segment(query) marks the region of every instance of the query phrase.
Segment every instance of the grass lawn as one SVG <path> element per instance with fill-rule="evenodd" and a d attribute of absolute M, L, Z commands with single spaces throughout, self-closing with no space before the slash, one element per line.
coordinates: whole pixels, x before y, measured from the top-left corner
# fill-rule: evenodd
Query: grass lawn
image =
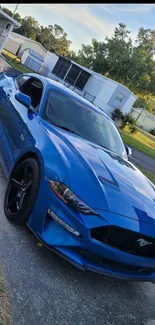
<path fill-rule="evenodd" d="M 153 184 L 155 184 L 155 174 L 152 173 L 143 168 L 139 168 L 139 166 L 138 169 L 140 169 L 143 174 L 149 179 L 150 179 Z"/>
<path fill-rule="evenodd" d="M 145 132 L 145 134 L 150 136 L 155 139 L 155 136 L 151 134 L 143 129 L 144 130 L 142 130 L 144 134 Z M 137 127 L 138 131 L 139 130 L 141 129 Z"/>
<path fill-rule="evenodd" d="M 9 66 L 11 66 L 16 69 L 23 73 L 34 73 L 34 71 L 26 67 L 22 64 L 21 63 L 17 63 L 14 61 L 10 59 L 6 59 L 7 63 L 11 65 Z"/>
<path fill-rule="evenodd" d="M 34 71 L 26 67 L 21 63 L 20 64 L 20 59 L 15 55 L 8 51 L 4 49 L 3 49 L 2 53 L 4 56 L 8 64 L 9 64 L 14 68 L 18 70 L 23 73 L 34 73 Z"/>
<path fill-rule="evenodd" d="M 131 135 L 125 131 L 119 130 L 119 131 L 124 142 L 130 146 L 139 150 L 150 156 L 155 159 L 155 142 L 154 142 L 150 139 L 149 139 L 144 135 L 143 135 L 138 132 L 137 131 L 136 135 Z"/>
<path fill-rule="evenodd" d="M 0 270 L 0 325 L 11 325 L 11 300 L 4 285 L 4 281 Z"/>

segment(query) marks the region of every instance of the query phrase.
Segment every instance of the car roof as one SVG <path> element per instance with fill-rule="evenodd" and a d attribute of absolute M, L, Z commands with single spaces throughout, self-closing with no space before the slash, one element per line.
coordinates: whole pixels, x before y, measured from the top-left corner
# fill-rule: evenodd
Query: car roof
<path fill-rule="evenodd" d="M 38 74 L 32 73 L 30 73 L 26 74 L 36 78 L 40 79 L 45 86 L 54 88 L 61 91 L 62 92 L 76 99 L 80 102 L 84 104 L 98 112 L 104 115 L 105 117 L 113 122 L 113 121 L 106 113 L 106 112 L 89 101 L 72 90 L 68 88 L 59 82 L 53 80 L 49 78 L 42 76 Z"/>

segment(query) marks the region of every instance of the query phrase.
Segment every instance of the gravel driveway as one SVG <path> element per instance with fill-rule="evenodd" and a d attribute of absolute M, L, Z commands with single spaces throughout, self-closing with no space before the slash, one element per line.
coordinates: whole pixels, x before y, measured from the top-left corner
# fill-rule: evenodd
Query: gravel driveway
<path fill-rule="evenodd" d="M 3 211 L 3 202 L 4 194 L 7 182 L 1 168 L 0 170 L 0 252 L 0 261 L 10 289 L 13 297 L 13 325 L 57 325 L 90 325 L 94 324 L 101 325 L 155 325 L 155 285 L 151 283 L 143 283 L 127 282 L 106 277 L 92 273 L 85 273 L 77 269 L 45 248 L 38 245 L 38 242 L 26 227 L 13 226 L 5 219 Z"/>

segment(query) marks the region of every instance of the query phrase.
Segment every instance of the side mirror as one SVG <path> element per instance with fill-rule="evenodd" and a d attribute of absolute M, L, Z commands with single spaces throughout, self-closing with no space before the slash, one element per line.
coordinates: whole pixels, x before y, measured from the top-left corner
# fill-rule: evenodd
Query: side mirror
<path fill-rule="evenodd" d="M 127 155 L 129 158 L 132 154 L 132 150 L 129 146 L 125 146 L 126 151 L 127 153 Z"/>
<path fill-rule="evenodd" d="M 24 105 L 25 107 L 30 108 L 31 104 L 31 98 L 27 95 L 24 94 L 20 92 L 16 93 L 15 97 L 17 101 Z"/>

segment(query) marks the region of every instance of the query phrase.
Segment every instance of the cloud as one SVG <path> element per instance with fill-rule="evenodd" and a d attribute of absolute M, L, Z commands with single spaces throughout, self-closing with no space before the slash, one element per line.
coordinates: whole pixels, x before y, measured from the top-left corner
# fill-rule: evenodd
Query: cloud
<path fill-rule="evenodd" d="M 116 6 L 116 11 L 118 11 L 129 12 L 138 14 L 139 12 L 139 14 L 144 13 L 149 13 L 154 7 L 155 9 L 155 4 L 140 4 L 136 5 L 132 4 L 134 5 L 125 5 L 121 8 L 120 6 L 119 10 Z"/>
<path fill-rule="evenodd" d="M 117 11 L 118 12 L 127 12 L 139 14 L 149 13 L 151 10 L 155 8 L 155 4 L 121 4 L 123 5 L 118 4 L 112 5 L 114 4 L 101 4 L 100 7 L 104 10 L 109 13 L 113 13 Z"/>
<path fill-rule="evenodd" d="M 73 5 L 63 4 L 65 5 L 60 4 L 56 5 L 57 4 L 40 4 L 45 7 L 53 13 L 67 19 L 74 20 L 72 21 L 76 22 L 94 32 L 100 36 L 109 36 L 112 34 L 116 24 L 107 20 L 102 20 L 94 15 L 90 10 L 88 6 L 89 5 Z M 81 32 L 82 34 L 82 30 L 78 32 L 80 33 Z"/>

